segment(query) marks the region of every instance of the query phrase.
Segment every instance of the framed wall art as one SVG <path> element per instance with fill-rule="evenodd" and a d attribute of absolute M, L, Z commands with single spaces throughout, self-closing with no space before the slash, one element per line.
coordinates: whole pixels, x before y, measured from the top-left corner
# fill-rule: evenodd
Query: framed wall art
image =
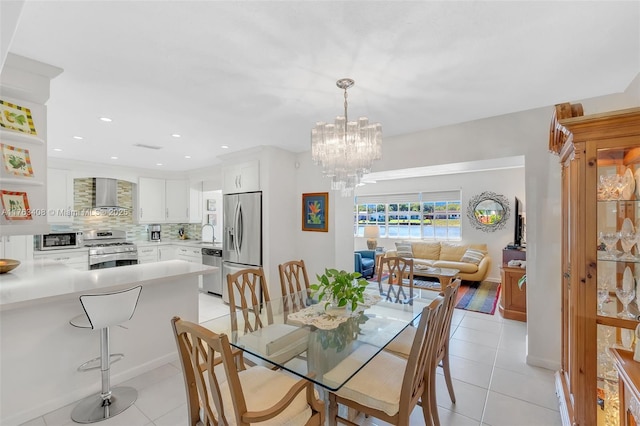
<path fill-rule="evenodd" d="M 0 127 L 6 128 L 28 134 L 37 135 L 30 109 L 1 100 L 0 99 Z"/>
<path fill-rule="evenodd" d="M 322 193 L 310 193 L 302 194 L 302 230 L 307 231 L 328 232 L 328 192 Z"/>
<path fill-rule="evenodd" d="M 25 192 L 18 192 L 2 190 L 0 192 L 0 196 L 2 204 L 3 214 L 7 220 L 32 220 L 32 216 L 30 210 L 27 193 Z"/>
<path fill-rule="evenodd" d="M 26 177 L 33 177 L 33 171 L 30 157 L 28 149 L 22 149 L 6 144 L 0 144 L 2 155 L 3 163 L 6 170 L 9 174 Z"/>

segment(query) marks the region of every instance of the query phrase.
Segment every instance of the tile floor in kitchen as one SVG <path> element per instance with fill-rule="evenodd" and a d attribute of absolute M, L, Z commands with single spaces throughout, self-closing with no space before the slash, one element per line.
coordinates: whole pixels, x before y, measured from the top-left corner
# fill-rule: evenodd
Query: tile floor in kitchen
<path fill-rule="evenodd" d="M 557 398 L 555 394 L 553 371 L 529 366 L 525 363 L 526 323 L 504 320 L 499 314 L 489 315 L 455 309 L 452 323 L 451 354 L 451 367 L 457 403 L 451 404 L 440 368 L 437 380 L 438 387 L 437 394 L 441 425 L 534 426 L 549 426 L 561 424 Z M 135 387 L 139 393 L 136 403 L 120 415 L 98 424 L 102 426 L 116 425 L 127 426 L 187 426 L 186 396 L 179 361 L 172 362 L 122 384 Z M 223 303 L 221 298 L 200 293 L 200 323 L 228 313 L 228 306 Z M 58 426 L 75 424 L 69 419 L 74 403 L 25 423 L 24 426 Z M 412 414 L 412 425 L 423 425 L 421 408 L 417 407 Z M 373 418 L 362 420 L 363 425 L 387 425 Z"/>

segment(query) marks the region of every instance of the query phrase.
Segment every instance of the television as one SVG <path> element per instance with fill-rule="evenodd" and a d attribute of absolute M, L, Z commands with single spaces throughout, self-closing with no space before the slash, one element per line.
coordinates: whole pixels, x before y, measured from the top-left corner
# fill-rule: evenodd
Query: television
<path fill-rule="evenodd" d="M 514 234 L 513 247 L 522 247 L 525 243 L 524 238 L 525 224 L 524 211 L 524 207 L 521 201 L 517 197 L 515 198 L 514 217 Z"/>

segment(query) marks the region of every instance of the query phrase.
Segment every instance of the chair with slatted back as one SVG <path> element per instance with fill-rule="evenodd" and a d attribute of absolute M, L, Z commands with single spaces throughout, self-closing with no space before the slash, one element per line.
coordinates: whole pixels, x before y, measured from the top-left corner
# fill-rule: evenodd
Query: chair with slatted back
<path fill-rule="evenodd" d="M 409 426 L 411 413 L 420 400 L 429 400 L 428 388 L 434 369 L 436 342 L 444 320 L 443 297 L 437 296 L 430 305 L 423 309 L 414 337 L 410 354 L 406 359 L 386 351 L 379 352 L 357 373 L 338 390 L 329 394 L 329 425 L 334 425 L 338 422 L 356 426 L 353 422 L 339 415 L 338 405 L 342 404 L 351 409 L 377 418 L 394 425 Z M 377 351 L 379 348 L 362 345 L 333 369 L 324 375 L 324 381 L 329 384 L 336 383 L 345 376 L 345 366 L 350 366 L 352 357 L 357 358 L 361 356 L 360 352 Z M 422 404 L 424 425 L 433 425 L 433 420 L 429 404 Z"/>
<path fill-rule="evenodd" d="M 378 275 L 378 284 L 380 295 L 386 297 L 386 300 L 397 303 L 405 303 L 412 304 L 414 297 L 414 268 L 413 259 L 398 257 L 382 257 L 380 260 L 380 272 Z"/>
<path fill-rule="evenodd" d="M 260 354 L 265 355 L 276 363 L 284 363 L 296 357 L 307 350 L 309 334 L 309 330 L 285 323 L 284 312 L 277 312 L 277 315 L 282 315 L 282 320 L 275 321 L 268 288 L 262 268 L 247 268 L 227 275 L 227 280 L 231 318 L 231 328 L 232 332 L 242 344 Z M 271 364 L 256 358 L 248 361 L 263 364 Z M 243 325 L 242 333 L 238 333 L 238 324 L 239 320 Z"/>
<path fill-rule="evenodd" d="M 227 335 L 215 333 L 199 325 L 173 317 L 172 325 L 182 367 L 187 396 L 188 422 L 189 426 L 235 425 L 264 424 L 275 425 L 324 425 L 324 404 L 319 398 L 311 381 L 303 378 L 298 380 L 283 372 L 271 370 L 262 366 L 245 367 L 242 350 L 231 348 Z"/>
<path fill-rule="evenodd" d="M 307 272 L 305 264 L 303 260 L 294 260 L 283 263 L 278 266 L 279 270 L 280 283 L 282 295 L 285 299 L 285 308 L 290 312 L 296 312 L 305 307 L 306 296 L 310 286 Z"/>
<path fill-rule="evenodd" d="M 449 357 L 449 345 L 451 329 L 451 324 L 457 296 L 461 283 L 461 279 L 457 279 L 446 287 L 444 292 L 440 293 L 444 298 L 444 307 L 445 311 L 443 327 L 441 331 L 437 342 L 436 361 L 435 367 L 439 366 L 442 368 L 451 401 L 456 402 L 455 394 L 451 377 Z M 408 357 L 411 349 L 412 340 L 415 333 L 415 327 L 407 327 L 404 331 L 385 347 L 385 350 L 406 358 Z M 435 380 L 431 385 L 430 401 L 431 409 L 437 417 L 437 409 L 435 397 Z"/>

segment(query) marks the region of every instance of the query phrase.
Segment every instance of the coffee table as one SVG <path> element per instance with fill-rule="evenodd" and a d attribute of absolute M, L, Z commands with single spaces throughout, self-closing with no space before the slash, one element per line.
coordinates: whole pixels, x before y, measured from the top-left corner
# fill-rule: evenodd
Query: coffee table
<path fill-rule="evenodd" d="M 414 276 L 420 276 L 434 278 L 438 278 L 440 285 L 440 289 L 426 286 L 422 286 L 414 283 L 414 288 L 444 291 L 445 287 L 451 283 L 456 278 L 460 271 L 461 270 L 450 268 L 431 267 L 419 265 L 414 265 Z"/>

